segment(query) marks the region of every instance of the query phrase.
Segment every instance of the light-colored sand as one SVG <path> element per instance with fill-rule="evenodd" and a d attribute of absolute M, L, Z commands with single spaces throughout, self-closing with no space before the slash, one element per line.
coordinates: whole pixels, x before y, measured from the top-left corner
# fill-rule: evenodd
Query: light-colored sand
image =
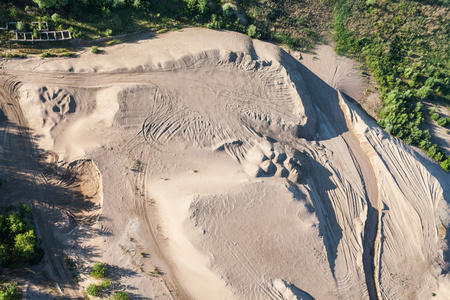
<path fill-rule="evenodd" d="M 376 125 L 335 90 L 340 89 L 357 101 L 363 95 L 364 87 L 352 62 L 334 55 L 330 47 L 320 47 L 314 59 L 307 54 L 302 64 L 274 45 L 252 40 L 241 34 L 200 29 L 189 29 L 130 44 L 117 45 L 106 49 L 102 56 L 86 52 L 76 59 L 8 61 L 3 63 L 3 72 L 20 82 L 21 107 L 41 150 L 56 152 L 60 166 L 82 158 L 91 158 L 102 174 L 95 182 L 102 182 L 103 198 L 100 218 L 94 226 L 79 225 L 61 235 L 72 248 L 71 255 L 86 264 L 99 259 L 116 267 L 115 281 L 132 294 L 150 298 L 239 299 L 363 299 L 379 297 L 385 299 L 423 299 L 435 292 L 440 296 L 449 289 L 448 278 L 439 274 L 448 267 L 442 255 L 447 243 L 443 232 L 448 226 L 449 175 L 415 151 L 383 133 Z M 81 287 L 90 282 L 82 275 Z M 163 275 L 154 274 L 155 266 Z"/>

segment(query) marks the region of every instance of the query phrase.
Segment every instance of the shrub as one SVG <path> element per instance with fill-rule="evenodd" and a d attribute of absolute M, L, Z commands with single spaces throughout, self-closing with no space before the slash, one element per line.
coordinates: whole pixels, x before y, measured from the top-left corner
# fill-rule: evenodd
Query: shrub
<path fill-rule="evenodd" d="M 447 158 L 447 159 L 441 162 L 441 166 L 444 171 L 449 172 L 450 170 L 450 158 Z"/>
<path fill-rule="evenodd" d="M 41 57 L 44 58 L 49 57 L 53 57 L 54 55 L 49 52 L 51 51 L 47 51 L 43 53 L 42 52 Z"/>
<path fill-rule="evenodd" d="M 112 299 L 115 300 L 129 300 L 130 298 L 129 294 L 127 292 L 123 291 L 118 291 L 116 292 L 112 295 Z"/>
<path fill-rule="evenodd" d="M 437 120 L 437 124 L 444 127 L 446 126 L 448 121 L 446 117 L 442 117 Z"/>
<path fill-rule="evenodd" d="M 251 24 L 248 28 L 247 32 L 248 36 L 252 38 L 256 38 L 257 34 L 257 29 L 255 25 Z"/>
<path fill-rule="evenodd" d="M 198 0 L 197 8 L 200 14 L 204 14 L 207 10 L 207 0 Z"/>
<path fill-rule="evenodd" d="M 96 279 L 103 278 L 107 277 L 106 276 L 106 265 L 107 264 L 98 262 L 96 263 L 95 263 L 90 273 L 91 276 Z"/>
<path fill-rule="evenodd" d="M 96 297 L 98 297 L 102 289 L 102 286 L 94 284 L 90 284 L 86 289 L 85 293 L 88 295 Z"/>
<path fill-rule="evenodd" d="M 7 285 L 5 289 L 1 290 L 0 291 L 0 299 L 5 300 L 20 300 L 21 298 L 22 291 L 14 284 L 11 283 Z"/>
<path fill-rule="evenodd" d="M 227 18 L 229 18 L 233 16 L 234 12 L 234 10 L 232 6 L 229 3 L 225 4 L 222 8 L 223 12 L 223 16 Z"/>
<path fill-rule="evenodd" d="M 433 113 L 431 116 L 431 119 L 435 121 L 439 119 L 440 117 L 441 116 L 437 113 Z"/>
<path fill-rule="evenodd" d="M 435 113 L 436 109 L 436 107 L 433 107 L 429 109 L 429 114 L 431 115 Z"/>
<path fill-rule="evenodd" d="M 101 285 L 102 289 L 106 289 L 110 287 L 111 283 L 111 281 L 109 280 L 105 280 L 101 283 L 100 287 Z"/>
<path fill-rule="evenodd" d="M 16 30 L 19 31 L 24 31 L 26 28 L 26 26 L 24 22 L 20 21 L 18 22 L 17 22 L 16 26 Z"/>
<path fill-rule="evenodd" d="M 60 15 L 59 17 L 59 14 L 55 13 L 51 16 L 51 18 L 54 23 L 57 23 L 59 19 Z"/>
<path fill-rule="evenodd" d="M 420 99 L 424 99 L 432 95 L 433 93 L 432 89 L 431 88 L 427 86 L 423 86 L 417 91 L 417 95 Z"/>
<path fill-rule="evenodd" d="M 112 34 L 112 30 L 111 29 L 107 29 L 105 32 L 106 37 L 107 36 L 111 36 Z"/>
<path fill-rule="evenodd" d="M 99 52 L 98 46 L 93 46 L 91 50 L 92 53 L 94 54 L 98 54 Z"/>

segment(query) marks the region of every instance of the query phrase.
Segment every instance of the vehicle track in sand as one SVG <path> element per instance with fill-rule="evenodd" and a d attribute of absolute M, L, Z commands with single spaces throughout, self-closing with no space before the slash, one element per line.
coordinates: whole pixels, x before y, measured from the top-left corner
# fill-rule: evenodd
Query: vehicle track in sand
<path fill-rule="evenodd" d="M 365 232 L 363 258 L 367 287 L 371 300 L 376 294 L 372 267 L 373 259 L 371 242 L 373 233 L 377 227 L 373 220 L 377 220 L 372 207 L 377 207 L 377 186 L 370 162 L 361 148 L 357 139 L 345 126 L 345 120 L 337 114 L 340 110 L 335 97 L 331 101 L 336 105 L 335 110 L 321 107 L 321 110 L 325 112 L 330 122 L 339 128 L 335 130 L 344 141 L 359 175 L 366 196 L 372 205 L 368 208 Z M 61 87 L 65 86 L 89 88 L 98 88 L 117 84 L 124 85 L 128 84 L 148 86 L 150 82 L 159 89 L 162 81 L 166 80 L 171 77 L 167 75 L 162 79 L 163 72 L 147 72 L 135 73 L 130 71 L 124 72 L 85 74 L 62 72 L 36 72 L 32 74 L 26 72 L 11 70 L 10 74 L 18 76 L 26 83 Z M 156 215 L 148 205 L 149 201 L 146 195 L 147 172 L 145 168 L 152 162 L 142 155 L 140 159 L 144 162 L 144 170 L 138 175 L 135 183 L 141 191 L 141 195 L 136 196 L 137 200 L 135 207 L 135 214 L 145 221 L 147 233 L 151 238 L 148 245 L 165 274 L 162 275 L 164 282 L 172 297 L 183 299 L 191 298 L 177 281 L 174 274 L 171 261 L 164 253 L 164 246 L 161 242 L 152 217 Z M 152 144 L 159 141 L 163 143 L 172 137 L 180 124 L 175 124 L 173 120 L 179 120 L 181 115 L 175 114 L 169 115 L 169 119 L 162 119 L 168 116 L 164 114 L 159 120 L 152 114 L 141 126 L 144 137 Z M 280 114 L 277 104 L 271 102 L 269 94 L 268 100 L 261 96 L 261 103 Z M 241 105 L 246 106 L 242 100 L 250 95 L 235 95 L 223 92 L 219 94 L 225 98 L 239 99 Z M 245 142 L 248 134 L 239 132 L 234 129 L 228 130 Z M 341 280 L 342 289 L 348 288 L 351 280 L 344 276 Z M 323 87 L 314 84 L 312 79 L 306 78 L 312 90 L 319 90 Z M 170 102 L 170 105 L 175 105 L 174 101 L 168 99 L 155 101 L 163 104 L 163 109 L 168 107 L 164 101 Z M 315 103 L 327 105 L 331 99 L 315 99 Z M 198 133 L 195 129 L 201 128 L 198 121 L 194 118 L 192 131 Z M 280 88 L 279 93 L 275 98 L 285 101 L 283 94 L 284 90 Z M 224 130 L 218 122 L 213 129 L 217 129 L 220 134 L 224 134 Z M 205 113 L 202 117 L 206 116 L 216 107 L 208 106 L 208 111 L 198 110 Z M 192 119 L 193 114 L 186 114 L 186 110 L 181 110 L 188 120 Z M 186 127 L 191 126 L 187 123 L 181 125 Z M 337 92 L 333 90 L 334 96 L 337 96 Z M 162 107 L 157 107 L 159 113 Z M 175 112 L 181 107 L 175 107 Z M 250 111 L 256 111 L 255 107 Z M 315 93 L 311 92 L 314 98 Z"/>
<path fill-rule="evenodd" d="M 29 179 L 33 181 L 34 188 L 30 191 L 29 187 L 27 191 L 32 200 L 34 217 L 36 222 L 36 228 L 38 236 L 42 238 L 42 246 L 45 252 L 44 261 L 44 265 L 49 265 L 53 277 L 61 293 L 70 299 L 80 299 L 85 297 L 73 280 L 73 276 L 65 265 L 64 260 L 64 256 L 62 244 L 56 239 L 55 234 L 56 229 L 49 214 L 50 210 L 46 209 L 42 206 L 45 195 L 40 187 L 45 184 L 45 180 L 39 170 L 36 153 L 27 124 L 18 101 L 17 88 L 20 83 L 8 76 L 8 80 L 0 74 L 0 108 L 8 120 L 6 131 L 4 149 L 12 148 L 18 147 L 17 151 L 12 151 L 16 153 L 9 158 L 9 168 L 18 168 L 24 170 L 28 170 Z M 13 131 L 19 138 L 12 136 Z"/>

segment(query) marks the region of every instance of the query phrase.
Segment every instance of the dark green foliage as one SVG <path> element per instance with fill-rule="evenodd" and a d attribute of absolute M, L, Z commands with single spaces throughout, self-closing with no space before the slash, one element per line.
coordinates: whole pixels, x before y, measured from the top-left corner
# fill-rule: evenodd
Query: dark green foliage
<path fill-rule="evenodd" d="M 438 161 L 446 160 L 446 156 L 437 147 L 429 142 L 430 135 L 427 131 L 423 131 L 419 128 L 423 121 L 421 105 L 417 102 L 426 99 L 434 99 L 450 103 L 450 89 L 449 85 L 450 67 L 450 48 L 446 42 L 441 42 L 450 40 L 450 33 L 447 29 L 450 21 L 450 9 L 443 7 L 424 6 L 419 2 L 415 2 L 403 0 L 394 1 L 380 0 L 375 1 L 367 0 L 336 0 L 335 5 L 334 37 L 337 42 L 336 53 L 350 55 L 361 61 L 371 72 L 380 88 L 383 106 L 378 123 L 385 131 L 402 139 L 407 143 L 416 145 L 423 149 L 431 157 Z M 447 123 L 447 119 L 443 118 L 432 108 L 430 112 L 432 120 L 438 120 L 440 124 Z M 442 18 L 432 18 L 438 11 Z M 433 31 L 428 30 L 429 26 L 433 26 Z"/>
<path fill-rule="evenodd" d="M 96 263 L 95 263 L 90 273 L 90 275 L 94 278 L 98 279 L 99 278 L 105 278 L 106 276 L 106 265 L 107 264 L 98 262 Z"/>
<path fill-rule="evenodd" d="M 19 212 L 12 212 L 6 215 L 4 214 L 0 214 L 0 267 L 7 267 L 14 268 L 21 267 L 27 263 L 37 263 L 42 257 L 42 249 L 39 248 L 40 244 L 35 234 L 34 228 L 30 224 L 32 218 L 31 207 L 27 205 L 19 205 Z"/>
<path fill-rule="evenodd" d="M 91 50 L 92 53 L 94 54 L 98 54 L 99 52 L 98 46 L 93 46 Z"/>
<path fill-rule="evenodd" d="M 38 3 L 39 8 L 49 8 L 53 7 L 60 8 L 68 4 L 69 0 L 33 0 L 37 5 Z"/>
<path fill-rule="evenodd" d="M 232 6 L 228 3 L 223 6 L 223 16 L 227 18 L 231 18 L 234 14 L 234 10 Z"/>
<path fill-rule="evenodd" d="M 0 290 L 0 300 L 19 300 L 23 297 L 21 297 L 22 292 L 16 285 L 11 283 L 12 284 L 8 284 L 5 288 Z"/>

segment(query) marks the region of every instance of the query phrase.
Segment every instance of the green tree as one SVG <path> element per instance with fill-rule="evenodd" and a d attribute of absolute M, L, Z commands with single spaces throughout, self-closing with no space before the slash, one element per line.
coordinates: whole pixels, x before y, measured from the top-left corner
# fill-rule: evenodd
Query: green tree
<path fill-rule="evenodd" d="M 228 3 L 226 4 L 222 7 L 223 11 L 223 16 L 227 18 L 229 18 L 233 16 L 234 12 L 234 10 L 232 6 Z"/>
<path fill-rule="evenodd" d="M 14 284 L 10 283 L 5 289 L 0 291 L 0 300 L 20 300 L 21 298 L 22 291 Z"/>
<path fill-rule="evenodd" d="M 447 158 L 447 159 L 441 162 L 441 166 L 444 171 L 449 172 L 450 170 L 450 158 Z"/>
<path fill-rule="evenodd" d="M 433 95 L 433 92 L 431 88 L 427 86 L 423 86 L 417 91 L 417 95 L 420 99 L 424 99 Z"/>
<path fill-rule="evenodd" d="M 0 267 L 4 267 L 6 264 L 8 260 L 8 255 L 7 248 L 3 245 L 0 244 Z"/>
<path fill-rule="evenodd" d="M 41 8 L 49 8 L 55 6 L 57 0 L 33 0 L 33 2 L 37 3 L 40 9 Z"/>
<path fill-rule="evenodd" d="M 256 38 L 257 36 L 257 29 L 255 25 L 251 24 L 248 28 L 247 32 L 248 36 L 252 38 Z"/>
<path fill-rule="evenodd" d="M 60 16 L 58 15 L 60 14 L 54 13 L 51 17 L 53 22 L 56 23 L 58 22 Z"/>
<path fill-rule="evenodd" d="M 41 8 L 49 8 L 53 7 L 60 8 L 68 4 L 69 0 L 33 0 L 33 2 L 37 3 L 40 9 Z"/>
<path fill-rule="evenodd" d="M 19 215 L 15 212 L 8 215 L 8 220 L 10 232 L 10 237 L 11 237 L 17 234 L 25 232 L 27 228 L 26 223 L 25 225 L 19 217 Z"/>
<path fill-rule="evenodd" d="M 25 23 L 21 21 L 20 21 L 16 23 L 16 30 L 19 31 L 24 31 L 26 28 Z"/>
<path fill-rule="evenodd" d="M 14 251 L 19 255 L 25 259 L 23 260 L 29 260 L 33 259 L 36 246 L 36 237 L 34 233 L 34 230 L 28 230 L 28 231 L 22 234 L 20 234 L 16 235 L 14 241 L 15 239 Z"/>

